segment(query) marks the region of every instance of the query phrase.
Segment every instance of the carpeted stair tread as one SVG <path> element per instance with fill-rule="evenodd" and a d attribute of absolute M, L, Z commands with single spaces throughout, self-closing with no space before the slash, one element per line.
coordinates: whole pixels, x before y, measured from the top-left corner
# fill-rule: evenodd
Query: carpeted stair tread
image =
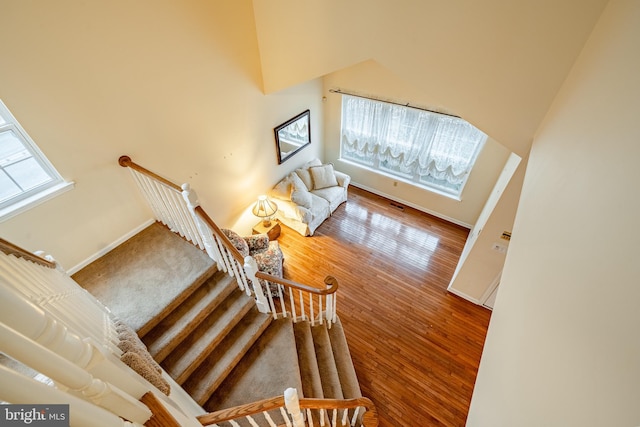
<path fill-rule="evenodd" d="M 318 366 L 322 380 L 322 384 L 323 394 L 325 398 L 334 399 L 342 399 L 343 397 L 341 384 L 331 346 L 330 338 L 325 324 L 320 325 L 316 323 L 316 325 L 311 327 L 313 339 Z"/>
<path fill-rule="evenodd" d="M 233 290 L 238 288 L 234 278 L 219 270 L 194 292 L 179 306 L 142 338 L 153 358 L 159 363 L 163 361 L 218 305 L 222 303 Z"/>
<path fill-rule="evenodd" d="M 284 390 L 291 387 L 301 390 L 301 383 L 293 328 L 290 317 L 273 321 L 234 369 L 227 377 L 209 400 L 203 407 L 209 412 L 232 407 L 283 394 Z"/>
<path fill-rule="evenodd" d="M 254 306 L 216 348 L 191 375 L 183 385 L 184 388 L 198 404 L 204 405 L 210 397 L 269 325 L 273 319 L 270 315 L 260 313 Z"/>
<path fill-rule="evenodd" d="M 184 383 L 191 374 L 199 365 L 215 348 L 254 305 L 254 301 L 248 297 L 237 288 L 220 304 L 216 310 L 212 313 L 188 336 L 182 342 L 161 364 L 170 376 L 179 384 Z"/>
<path fill-rule="evenodd" d="M 302 392 L 299 397 L 314 398 L 323 398 L 322 382 L 316 356 L 313 338 L 311 330 L 310 322 L 306 321 L 300 321 L 294 324 L 294 330 L 302 383 Z"/>
<path fill-rule="evenodd" d="M 344 330 L 339 318 L 337 320 L 328 331 L 335 362 L 342 388 L 343 395 L 345 399 L 358 398 L 362 396 L 356 373 L 351 357 Z"/>
<path fill-rule="evenodd" d="M 142 336 L 149 332 L 159 321 L 181 303 L 217 270 L 214 262 L 202 251 L 170 231 L 161 223 L 154 223 L 136 235 L 73 275 L 73 279 L 110 309 L 118 317 L 128 324 Z"/>

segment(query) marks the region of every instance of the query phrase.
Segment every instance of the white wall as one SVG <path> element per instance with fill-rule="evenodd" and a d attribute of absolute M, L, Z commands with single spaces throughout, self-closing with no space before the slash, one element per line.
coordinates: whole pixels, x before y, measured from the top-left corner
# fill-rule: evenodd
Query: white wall
<path fill-rule="evenodd" d="M 47 1 L 1 1 L 0 38 L 4 40 L 0 68 L 0 97 L 65 178 L 76 182 L 76 189 L 0 224 L 1 236 L 30 250 L 44 250 L 53 254 L 65 268 L 71 268 L 136 228 L 150 217 L 127 172 L 116 164 L 119 156 L 126 153 L 142 165 L 178 183 L 190 182 L 210 215 L 223 226 L 230 226 L 259 193 L 263 193 L 296 165 L 321 154 L 322 128 L 321 80 L 314 80 L 266 96 L 261 92 L 262 80 L 251 1 L 215 2 L 200 0 L 169 2 L 116 0 L 103 2 L 73 0 Z M 311 111 L 313 144 L 282 165 L 277 166 L 273 128 L 309 107 Z"/>
<path fill-rule="evenodd" d="M 640 342 L 638 338 L 640 289 L 638 253 L 640 205 L 636 197 L 640 173 L 637 163 L 640 156 L 640 131 L 637 124 L 640 113 L 640 1 L 613 0 L 608 4 L 588 42 L 538 132 L 533 145 L 503 276 L 487 338 L 467 424 L 474 427 L 581 426 L 640 426 Z"/>
<path fill-rule="evenodd" d="M 325 158 L 335 163 L 336 168 L 351 175 L 353 182 L 384 195 L 388 195 L 395 199 L 470 228 L 476 221 L 509 155 L 509 150 L 489 137 L 479 157 L 465 187 L 460 201 L 425 190 L 411 184 L 367 170 L 347 162 L 340 161 L 341 95 L 328 92 L 338 88 L 348 91 L 403 103 L 407 102 L 417 106 L 429 107 L 429 101 L 415 93 L 412 86 L 407 84 L 385 68 L 373 61 L 366 61 L 352 67 L 332 73 L 324 77 L 325 113 L 325 143 L 324 148 Z"/>
<path fill-rule="evenodd" d="M 254 4 L 264 85 L 267 93 L 348 67 L 369 59 L 376 61 L 407 83 L 418 97 L 429 100 L 429 105 L 450 109 L 483 130 L 509 149 L 523 157 L 528 154 L 533 135 L 584 43 L 607 0 L 520 0 L 516 2 L 501 0 L 461 0 L 457 1 L 415 0 L 384 1 L 378 0 L 335 0 L 311 1 L 285 0 L 254 0 Z"/>
<path fill-rule="evenodd" d="M 511 232 L 525 173 L 525 165 L 519 156 L 512 153 L 503 170 L 477 221 L 471 230 L 455 271 L 449 285 L 448 290 L 477 304 L 483 304 L 486 297 L 502 272 L 509 244 L 509 241 L 501 238 L 504 232 Z M 496 244 L 504 249 L 504 253 L 493 249 Z"/>

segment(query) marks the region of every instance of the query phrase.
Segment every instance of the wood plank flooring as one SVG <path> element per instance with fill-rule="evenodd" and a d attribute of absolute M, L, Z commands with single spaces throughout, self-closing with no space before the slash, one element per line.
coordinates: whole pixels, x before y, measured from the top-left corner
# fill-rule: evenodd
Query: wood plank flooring
<path fill-rule="evenodd" d="M 392 206 L 388 200 L 351 186 L 348 203 L 340 206 L 333 215 L 319 227 L 313 237 L 304 237 L 283 225 L 279 241 L 285 255 L 285 277 L 310 285 L 320 285 L 328 273 L 339 280 L 338 313 L 343 324 L 363 395 L 372 399 L 378 409 L 381 427 L 394 426 L 464 426 L 490 317 L 490 311 L 446 292 L 469 230 L 410 208 L 399 209 Z"/>

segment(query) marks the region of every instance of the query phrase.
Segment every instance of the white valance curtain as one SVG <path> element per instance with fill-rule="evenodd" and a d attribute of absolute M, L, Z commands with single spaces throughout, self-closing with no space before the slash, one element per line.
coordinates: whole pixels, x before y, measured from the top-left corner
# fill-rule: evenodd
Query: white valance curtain
<path fill-rule="evenodd" d="M 484 133 L 462 119 L 417 109 L 354 96 L 343 95 L 342 116 L 342 151 L 347 157 L 354 154 L 370 164 L 384 164 L 388 167 L 408 175 L 428 176 L 456 185 L 463 183 L 487 137 Z"/>

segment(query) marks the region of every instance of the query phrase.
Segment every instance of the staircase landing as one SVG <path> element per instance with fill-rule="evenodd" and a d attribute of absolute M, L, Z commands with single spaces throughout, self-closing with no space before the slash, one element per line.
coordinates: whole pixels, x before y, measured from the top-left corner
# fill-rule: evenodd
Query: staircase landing
<path fill-rule="evenodd" d="M 116 316 L 124 321 L 142 336 L 152 329 L 163 317 L 179 305 L 209 277 L 215 272 L 216 268 L 213 262 L 205 253 L 171 232 L 163 225 L 156 222 L 100 258 L 73 275 L 73 279 L 110 309 Z"/>

